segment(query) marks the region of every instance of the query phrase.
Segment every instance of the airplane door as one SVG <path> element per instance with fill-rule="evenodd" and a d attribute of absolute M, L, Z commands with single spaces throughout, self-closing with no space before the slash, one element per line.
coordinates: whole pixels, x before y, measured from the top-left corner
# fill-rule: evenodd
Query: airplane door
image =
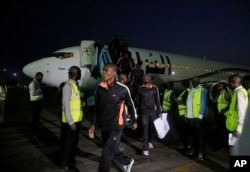
<path fill-rule="evenodd" d="M 94 61 L 96 54 L 94 45 L 95 41 L 87 41 L 85 40 L 81 42 L 80 51 L 81 51 L 80 60 L 80 66 L 83 67 L 91 67 Z"/>

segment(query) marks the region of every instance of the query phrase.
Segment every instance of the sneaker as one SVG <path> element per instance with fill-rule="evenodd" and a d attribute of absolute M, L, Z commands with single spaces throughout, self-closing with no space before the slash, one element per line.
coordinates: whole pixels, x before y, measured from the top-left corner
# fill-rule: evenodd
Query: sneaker
<path fill-rule="evenodd" d="M 130 172 L 134 162 L 134 158 L 133 160 L 132 158 L 130 164 L 124 166 L 124 172 Z"/>
<path fill-rule="evenodd" d="M 202 154 L 200 152 L 197 158 L 199 159 L 197 160 L 204 161 L 206 157 Z"/>
<path fill-rule="evenodd" d="M 150 141 L 149 143 L 149 148 L 152 149 L 154 148 L 152 143 Z"/>
<path fill-rule="evenodd" d="M 144 149 L 142 154 L 146 156 L 150 155 L 149 154 L 149 151 L 145 150 Z"/>

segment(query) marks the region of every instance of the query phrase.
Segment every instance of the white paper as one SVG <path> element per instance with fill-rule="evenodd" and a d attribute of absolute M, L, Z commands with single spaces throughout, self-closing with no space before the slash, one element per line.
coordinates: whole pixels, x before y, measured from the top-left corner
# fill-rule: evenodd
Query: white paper
<path fill-rule="evenodd" d="M 157 132 L 158 138 L 163 139 L 165 137 L 169 130 L 169 125 L 167 119 L 167 113 L 162 113 L 162 117 L 157 118 L 154 122 L 155 127 Z"/>
<path fill-rule="evenodd" d="M 235 138 L 231 132 L 229 135 L 229 142 L 228 140 L 229 146 L 234 146 L 236 142 L 238 139 L 236 136 Z"/>

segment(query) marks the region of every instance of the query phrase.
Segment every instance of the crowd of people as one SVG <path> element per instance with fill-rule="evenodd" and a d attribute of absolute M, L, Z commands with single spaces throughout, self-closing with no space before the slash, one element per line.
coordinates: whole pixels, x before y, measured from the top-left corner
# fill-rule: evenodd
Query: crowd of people
<path fill-rule="evenodd" d="M 109 46 L 109 51 L 114 63 L 106 63 L 103 68 L 102 79 L 97 88 L 95 98 L 95 111 L 88 131 L 90 139 L 95 137 L 95 127 L 101 128 L 102 144 L 102 150 L 98 170 L 100 172 L 109 172 L 113 159 L 122 164 L 124 172 L 129 172 L 134 164 L 134 159 L 123 154 L 120 148 L 120 142 L 126 123 L 128 117 L 131 121 L 131 128 L 135 130 L 140 127 L 142 131 L 142 156 L 150 156 L 150 149 L 154 149 L 153 140 L 157 134 L 153 123 L 155 119 L 161 117 L 161 113 L 167 113 L 167 119 L 169 123 L 170 129 L 167 135 L 162 139 L 165 144 L 178 144 L 179 148 L 185 150 L 186 154 L 197 158 L 202 161 L 206 159 L 205 121 L 208 111 L 208 90 L 200 84 L 200 78 L 196 75 L 190 80 L 185 80 L 181 82 L 181 92 L 178 94 L 173 90 L 174 82 L 168 81 L 164 86 L 164 90 L 160 93 L 158 87 L 152 83 L 150 74 L 144 74 L 142 67 L 142 62 L 138 61 L 134 69 L 130 68 L 125 61 L 129 61 L 130 55 L 128 51 L 128 45 L 124 38 L 120 41 L 115 34 Z M 232 155 L 233 149 L 235 143 L 230 143 L 230 139 L 238 140 L 241 136 L 244 126 L 250 93 L 250 76 L 246 76 L 242 77 L 236 74 L 228 77 L 228 84 L 221 82 L 216 86 L 217 92 L 216 99 L 215 118 L 217 122 L 217 132 L 219 141 L 216 149 L 223 149 Z M 79 67 L 75 66 L 71 66 L 68 73 L 68 80 L 63 83 L 60 87 L 61 123 L 61 145 L 62 169 L 68 170 L 76 165 L 75 159 L 83 115 L 82 104 L 82 99 L 78 83 L 81 78 L 81 71 Z M 39 135 L 39 121 L 42 107 L 43 95 L 41 84 L 43 77 L 43 73 L 37 72 L 34 78 L 29 85 L 30 100 L 32 112 L 32 122 L 31 131 L 33 135 Z M 0 124 L 3 124 L 4 108 L 7 92 L 7 87 L 3 78 L 0 81 Z M 114 77 L 118 74 L 119 80 Z M 226 90 L 227 85 L 231 91 Z M 175 138 L 177 132 L 178 137 Z"/>

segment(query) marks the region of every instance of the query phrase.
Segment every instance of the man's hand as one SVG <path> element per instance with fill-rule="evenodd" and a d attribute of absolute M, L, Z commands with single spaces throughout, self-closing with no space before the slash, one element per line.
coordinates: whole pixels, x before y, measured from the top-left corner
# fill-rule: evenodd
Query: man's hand
<path fill-rule="evenodd" d="M 76 127 L 75 123 L 70 126 L 70 127 L 72 131 L 76 131 Z"/>
<path fill-rule="evenodd" d="M 89 129 L 89 136 L 92 140 L 94 138 L 94 134 L 95 126 L 93 125 L 91 125 Z"/>
<path fill-rule="evenodd" d="M 135 130 L 137 127 L 137 123 L 133 123 L 132 125 L 132 129 Z"/>
<path fill-rule="evenodd" d="M 236 130 L 233 134 L 234 137 L 238 138 L 240 136 L 240 132 Z"/>
<path fill-rule="evenodd" d="M 160 113 L 159 116 L 159 118 L 163 119 L 162 118 L 162 113 Z"/>

